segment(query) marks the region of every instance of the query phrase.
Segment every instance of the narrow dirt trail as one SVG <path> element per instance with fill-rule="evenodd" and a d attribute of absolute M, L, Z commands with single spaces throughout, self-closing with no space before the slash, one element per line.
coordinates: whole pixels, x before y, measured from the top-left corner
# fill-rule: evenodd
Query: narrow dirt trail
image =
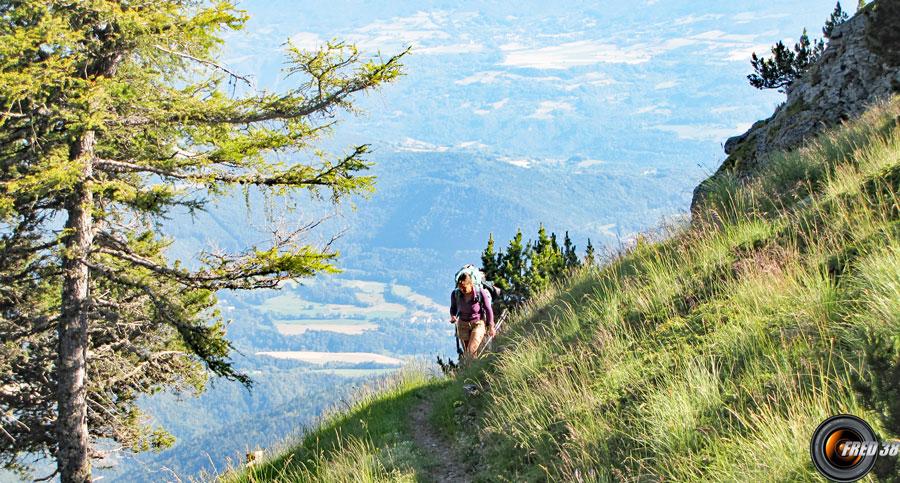
<path fill-rule="evenodd" d="M 430 468 L 427 477 L 428 481 L 443 483 L 468 483 L 472 481 L 472 477 L 467 470 L 467 466 L 459 459 L 450 444 L 439 434 L 433 428 L 429 420 L 433 403 L 430 398 L 426 397 L 413 409 L 410 415 L 410 425 L 414 442 L 423 452 L 432 456 L 436 464 Z"/>

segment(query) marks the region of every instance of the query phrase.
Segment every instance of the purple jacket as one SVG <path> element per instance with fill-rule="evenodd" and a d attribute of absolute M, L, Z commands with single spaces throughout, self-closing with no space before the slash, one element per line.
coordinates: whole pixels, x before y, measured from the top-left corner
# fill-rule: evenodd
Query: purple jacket
<path fill-rule="evenodd" d="M 493 327 L 494 321 L 494 317 L 491 302 L 490 295 L 486 293 L 484 289 L 481 289 L 479 296 L 481 303 L 477 302 L 474 296 L 467 303 L 461 293 L 457 294 L 457 290 L 451 291 L 450 316 L 457 316 L 457 311 L 460 320 L 468 322 L 475 320 L 485 320 L 487 328 Z"/>

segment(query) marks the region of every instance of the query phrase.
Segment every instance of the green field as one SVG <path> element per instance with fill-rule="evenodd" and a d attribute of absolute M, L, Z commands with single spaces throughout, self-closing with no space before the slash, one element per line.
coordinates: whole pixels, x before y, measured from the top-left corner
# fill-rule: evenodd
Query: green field
<path fill-rule="evenodd" d="M 276 330 L 283 335 L 297 335 L 302 334 L 308 331 L 324 331 L 355 335 L 359 335 L 368 330 L 376 330 L 379 325 L 357 321 L 353 323 L 339 323 L 337 324 L 325 323 L 310 320 L 303 323 L 295 323 L 289 324 L 275 323 Z"/>
<path fill-rule="evenodd" d="M 308 372 L 333 374 L 338 376 L 355 378 L 356 377 L 368 377 L 381 376 L 396 372 L 399 368 L 367 369 L 341 369 L 317 369 L 311 370 Z"/>
<path fill-rule="evenodd" d="M 367 319 L 371 320 L 401 317 L 408 311 L 403 305 L 384 302 L 383 297 L 370 294 L 361 294 L 357 296 L 364 305 L 326 304 L 308 301 L 291 292 L 287 292 L 267 299 L 258 306 L 259 310 L 270 314 L 278 318 L 287 316 L 293 319 L 333 319 L 343 316 L 354 319 Z"/>

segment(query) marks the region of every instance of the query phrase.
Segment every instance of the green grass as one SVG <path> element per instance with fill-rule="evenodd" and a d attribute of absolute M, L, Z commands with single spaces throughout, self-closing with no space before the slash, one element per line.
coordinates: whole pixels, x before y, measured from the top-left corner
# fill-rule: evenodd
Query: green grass
<path fill-rule="evenodd" d="M 416 481 L 415 475 L 425 470 L 433 463 L 430 456 L 412 443 L 408 415 L 429 391 L 437 390 L 447 384 L 446 379 L 430 374 L 422 367 L 407 367 L 363 388 L 352 402 L 345 402 L 323 418 L 320 424 L 295 440 L 286 441 L 278 448 L 274 448 L 258 463 L 251 467 L 238 468 L 220 476 L 223 480 L 233 482 L 287 481 L 363 482 L 370 481 Z"/>
<path fill-rule="evenodd" d="M 330 318 L 314 319 L 310 318 L 308 319 L 276 319 L 275 323 L 279 324 L 303 326 L 308 325 L 312 326 L 325 324 L 330 325 L 340 325 L 351 326 L 363 324 L 371 324 L 367 319 L 350 319 Z"/>
<path fill-rule="evenodd" d="M 644 238 L 604 266 L 584 269 L 538 296 L 515 314 L 493 353 L 449 380 L 412 377 L 362 401 L 345 414 L 333 416 L 299 443 L 258 468 L 228 477 L 236 481 L 305 480 L 339 481 L 355 469 L 367 480 L 423 480 L 429 461 L 411 442 L 403 417 L 423 394 L 435 399 L 431 423 L 453 441 L 478 481 L 821 481 L 807 455 L 811 433 L 822 420 L 839 412 L 863 416 L 884 439 L 900 436 L 900 122 L 900 99 L 871 109 L 863 118 L 825 134 L 801 150 L 775 157 L 769 169 L 747 184 L 724 176 L 717 180 L 692 226 L 669 227 L 657 242 Z M 884 461 L 869 478 L 900 479 L 900 469 Z M 474 384 L 476 395 L 464 395 L 463 384 Z"/>

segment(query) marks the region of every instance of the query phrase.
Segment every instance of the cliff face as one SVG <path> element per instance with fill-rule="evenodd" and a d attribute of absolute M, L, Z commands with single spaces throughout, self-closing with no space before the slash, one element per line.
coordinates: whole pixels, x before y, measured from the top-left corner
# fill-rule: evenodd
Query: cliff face
<path fill-rule="evenodd" d="M 768 162 L 770 153 L 797 148 L 823 130 L 860 115 L 870 104 L 900 91 L 900 0 L 878 0 L 835 29 L 827 48 L 818 62 L 789 88 L 786 102 L 778 108 L 770 118 L 757 122 L 745 133 L 727 140 L 724 147 L 727 158 L 713 176 L 705 180 L 695 189 L 691 209 L 695 212 L 710 183 L 725 172 L 735 175 L 740 179 L 749 179 Z"/>

